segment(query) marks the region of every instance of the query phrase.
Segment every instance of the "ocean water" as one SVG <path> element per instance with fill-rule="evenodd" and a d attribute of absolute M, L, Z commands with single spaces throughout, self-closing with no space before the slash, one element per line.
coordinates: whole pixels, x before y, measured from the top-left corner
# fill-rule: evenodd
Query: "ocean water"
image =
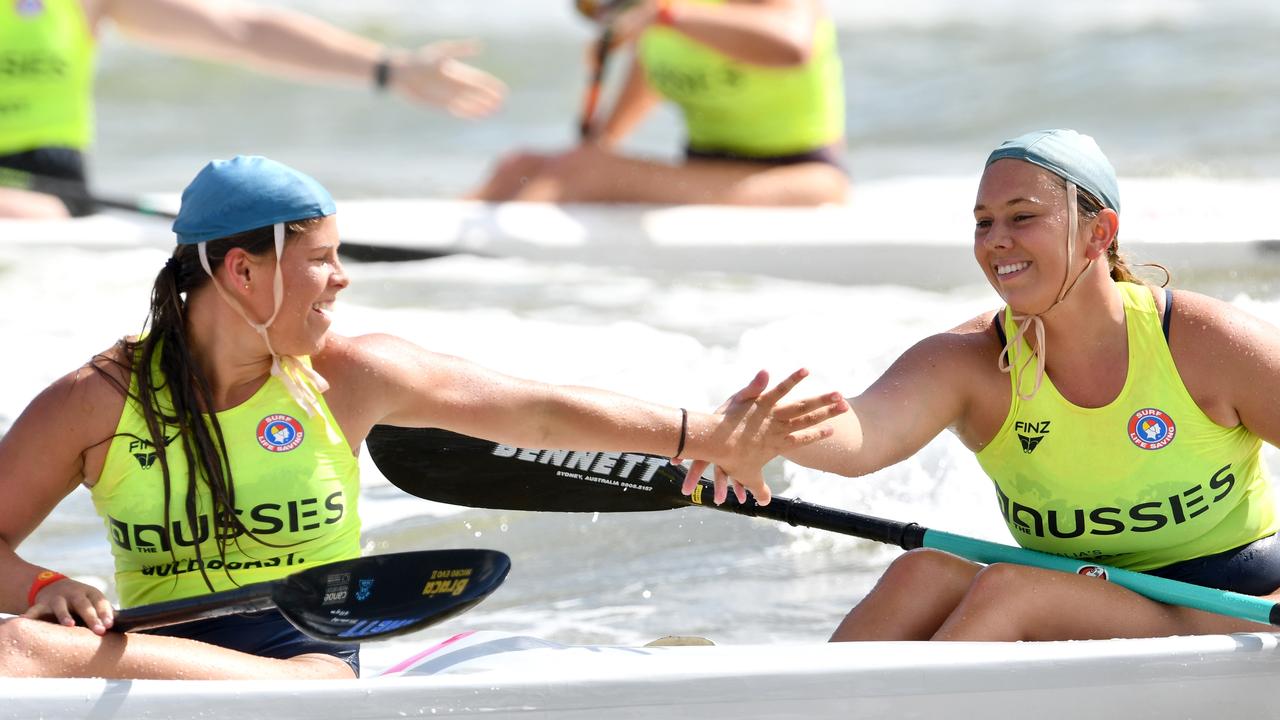
<path fill-rule="evenodd" d="M 1027 3 L 1010 0 L 915 0 L 891 3 L 831 2 L 839 26 L 849 105 L 849 161 L 857 184 L 904 177 L 974 175 L 989 149 L 1004 138 L 1038 127 L 1071 126 L 1095 135 L 1124 175 L 1204 180 L 1280 178 L 1280 56 L 1265 52 L 1280 29 L 1280 5 L 1259 1 Z M 340 300 L 336 330 L 347 333 L 387 331 L 510 373 L 543 380 L 600 386 L 675 405 L 712 408 L 763 367 L 780 376 L 803 365 L 814 373 L 797 392 L 860 391 L 912 342 L 1000 304 L 985 284 L 935 289 L 834 285 L 712 273 L 677 273 L 457 257 L 437 261 L 349 266 L 353 284 Z M 505 109 L 491 120 L 468 124 L 358 88 L 324 89 L 164 56 L 128 45 L 112 30 L 104 35 L 98 88 L 99 140 L 91 158 L 95 185 L 103 193 L 175 192 L 210 158 L 250 152 L 271 155 L 311 172 L 341 197 L 453 196 L 478 183 L 495 157 L 516 146 L 555 148 L 571 142 L 584 73 L 580 62 L 591 31 L 565 3 L 531 0 L 343 3 L 336 0 L 299 0 L 292 5 L 401 46 L 447 37 L 475 36 L 488 48 L 475 62 L 505 78 L 513 90 Z M 448 623 L 407 638 L 367 646 L 366 667 L 375 672 L 435 639 L 466 628 L 525 633 L 563 642 L 642 642 L 669 634 L 699 634 L 723 644 L 779 640 L 820 642 L 897 552 L 853 538 L 695 508 L 633 515 L 494 512 L 439 505 L 404 496 L 368 468 L 363 510 L 368 552 L 441 547 L 489 547 L 510 553 L 515 566 L 506 584 L 484 603 Z M 0 253 L 1 433 L 40 389 L 142 323 L 151 279 L 165 257 L 159 249 L 103 252 L 52 249 L 39 253 Z M 856 481 L 782 464 L 769 468 L 775 491 L 819 503 L 1007 542 L 990 485 L 967 450 L 944 435 L 906 462 Z M 105 534 L 83 490 L 76 490 L 20 548 L 25 557 L 111 588 Z M 1273 322 L 1280 321 L 1276 268 L 1256 265 L 1222 276 L 1182 274 L 1176 284 L 1230 300 Z M 635 151 L 670 158 L 680 144 L 677 117 L 664 110 L 628 146 Z M 902 224 L 929 213 L 938 198 L 923 197 Z"/>

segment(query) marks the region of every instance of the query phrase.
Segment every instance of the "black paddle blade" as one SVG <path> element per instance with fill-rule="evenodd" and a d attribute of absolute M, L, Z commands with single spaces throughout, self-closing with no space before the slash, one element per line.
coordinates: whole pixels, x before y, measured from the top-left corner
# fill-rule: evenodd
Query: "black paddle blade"
<path fill-rule="evenodd" d="M 565 451 L 515 448 L 435 428 L 406 428 L 378 424 L 365 439 L 372 460 L 387 479 L 402 490 L 421 498 L 457 505 L 497 509 L 568 512 L 617 512 L 666 510 L 687 505 L 690 501 L 679 493 L 685 470 L 670 464 L 667 458 L 635 453 Z"/>
<path fill-rule="evenodd" d="M 510 557 L 496 550 L 461 549 L 396 553 L 365 557 L 318 566 L 289 576 L 273 585 L 272 596 L 281 613 L 307 635 L 326 641 L 352 643 L 409 633 L 457 615 L 478 603 L 502 583 L 510 569 Z"/>
<path fill-rule="evenodd" d="M 723 504 L 713 505 L 714 484 L 701 479 L 689 498 L 680 493 L 686 474 L 684 467 L 670 465 L 666 458 L 635 453 L 574 452 L 515 448 L 438 429 L 413 429 L 376 425 L 366 439 L 371 455 L 380 470 L 397 487 L 421 498 L 471 507 L 556 512 L 616 512 L 665 510 L 692 505 L 865 538 L 910 549 L 922 546 L 925 527 L 873 517 L 776 496 L 765 506 L 758 505 L 752 496 L 740 504 L 731 491 Z"/>

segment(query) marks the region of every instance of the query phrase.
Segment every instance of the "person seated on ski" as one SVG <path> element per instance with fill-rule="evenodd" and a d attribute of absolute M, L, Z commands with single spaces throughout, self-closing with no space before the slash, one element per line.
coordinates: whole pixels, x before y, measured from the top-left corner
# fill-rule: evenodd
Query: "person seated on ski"
<path fill-rule="evenodd" d="M 691 203 L 802 206 L 844 202 L 849 181 L 843 166 L 845 97 L 835 27 L 818 0 L 626 0 L 604 4 L 630 6 L 610 22 L 614 45 L 634 47 L 631 69 L 610 116 L 596 133 L 585 119 L 587 137 L 576 147 L 561 153 L 516 152 L 500 160 L 491 177 L 469 197 L 493 201 Z M 677 104 L 682 112 L 688 138 L 683 160 L 673 163 L 633 157 L 618 151 L 618 146 L 663 98 Z"/>
<path fill-rule="evenodd" d="M 1262 442 L 1280 443 L 1280 331 L 1225 302 L 1196 293 L 1150 286 L 1136 278 L 1118 249 L 1120 197 L 1114 168 L 1091 137 L 1060 129 L 1034 132 L 1007 141 L 990 154 L 976 194 L 974 252 L 980 269 L 1006 306 L 921 341 L 907 351 L 834 422 L 835 434 L 785 456 L 804 466 L 851 476 L 865 475 L 909 457 L 947 428 L 956 433 L 993 481 L 1000 511 L 1014 539 L 1024 547 L 1254 596 L 1274 594 L 1280 586 L 1280 550 L 1274 493 L 1260 458 Z M 920 548 L 900 556 L 836 629 L 831 640 L 1047 640 L 1142 637 L 1264 630 L 1267 626 L 1156 602 L 1095 577 L 1006 564 L 985 566 L 934 550 Z M 733 397 L 726 408 L 745 408 L 762 388 L 753 384 Z M 735 482 L 735 491 L 768 492 L 755 477 Z M 725 493 L 726 471 L 717 470 L 716 481 Z"/>
<path fill-rule="evenodd" d="M 22 559 L 17 547 L 76 485 L 86 485 L 104 522 L 116 566 L 115 587 L 124 606 L 190 597 L 281 577 L 308 565 L 357 557 L 360 552 L 358 448 L 376 423 L 444 428 L 513 445 L 676 454 L 713 460 L 752 475 L 784 448 L 813 441 L 830 431 L 820 424 L 848 407 L 837 393 L 789 403 L 779 402 L 806 374 L 798 370 L 769 392 L 771 400 L 731 415 L 690 413 L 591 388 L 552 385 L 509 377 L 388 335 L 340 336 L 329 331 L 335 298 L 350 282 L 340 261 L 333 199 L 315 180 L 268 158 L 243 156 L 207 164 L 185 190 L 174 226 L 178 245 L 155 278 L 147 332 L 120 341 L 41 392 L 0 440 L 0 490 L 8 499 L 0 508 L 0 611 L 26 617 L 0 622 L 0 674 L 123 677 L 354 677 L 359 667 L 355 648 L 309 640 L 275 611 L 200 621 L 125 638 L 109 631 L 113 610 L 101 590 Z M 291 517 L 281 506 L 301 508 Z"/>
<path fill-rule="evenodd" d="M 472 118 L 488 115 L 500 105 L 506 88 L 498 79 L 458 59 L 476 51 L 470 42 L 447 41 L 408 51 L 396 51 L 296 11 L 246 2 L 209 3 L 202 0 L 42 0 L 35 2 L 8 2 L 0 5 L 0 44 L 9 69 L 0 85 L 0 217 L 52 218 L 89 214 L 95 209 L 89 197 L 83 158 L 92 138 L 93 70 L 98 36 L 103 25 L 115 24 L 128 39 L 165 52 L 230 62 L 283 76 L 345 84 L 367 84 L 390 90 L 413 102 L 438 106 L 459 117 Z"/>

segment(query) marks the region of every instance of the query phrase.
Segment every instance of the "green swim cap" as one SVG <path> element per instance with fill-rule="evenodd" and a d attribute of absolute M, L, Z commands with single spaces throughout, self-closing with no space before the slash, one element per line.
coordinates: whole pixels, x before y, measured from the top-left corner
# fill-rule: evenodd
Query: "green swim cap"
<path fill-rule="evenodd" d="M 1104 206 L 1120 212 L 1119 190 L 1115 170 L 1092 137 L 1067 129 L 1053 129 L 1032 132 L 1004 142 L 986 160 L 986 167 L 999 160 L 1008 158 L 1022 160 L 1043 168 L 1068 181 L 1097 198 Z"/>

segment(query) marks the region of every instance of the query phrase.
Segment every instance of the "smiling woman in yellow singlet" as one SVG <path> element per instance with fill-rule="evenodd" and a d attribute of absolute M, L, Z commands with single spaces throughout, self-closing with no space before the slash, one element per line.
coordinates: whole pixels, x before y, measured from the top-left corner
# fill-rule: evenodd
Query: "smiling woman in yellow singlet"
<path fill-rule="evenodd" d="M 634 61 L 610 117 L 578 147 L 561 154 L 518 152 L 501 161 L 492 176 L 473 196 L 478 199 L 582 202 L 702 203 L 776 205 L 812 205 L 844 201 L 849 184 L 843 165 L 845 96 L 835 28 L 817 0 L 642 0 L 611 23 L 616 45 L 633 47 Z M 673 163 L 629 157 L 616 149 L 662 98 L 680 107 L 687 135 L 683 161 Z"/>
<path fill-rule="evenodd" d="M 329 331 L 335 298 L 350 282 L 339 260 L 335 202 L 313 178 L 264 157 L 241 157 L 208 163 L 185 190 L 174 228 L 179 243 L 155 279 L 147 334 L 126 338 L 56 382 L 30 404 L 0 441 L 0 610 L 25 616 L 0 621 L 0 675 L 135 678 L 349 678 L 358 673 L 358 649 L 307 639 L 275 610 L 187 623 L 148 635 L 108 633 L 114 611 L 101 590 L 22 559 L 17 547 L 78 484 L 88 486 L 114 557 L 116 587 L 124 606 L 190 597 L 283 577 L 304 566 L 356 557 L 360 551 L 358 450 L 374 424 L 446 428 L 512 445 L 678 454 L 716 460 L 752 477 L 785 446 L 814 441 L 831 431 L 818 424 L 848 408 L 838 393 L 785 404 L 780 400 L 805 374 L 800 370 L 776 386 L 770 402 L 726 415 L 686 412 L 591 388 L 558 386 L 513 378 L 379 334 L 345 338 Z"/>
<path fill-rule="evenodd" d="M 1118 250 L 1120 195 L 1114 169 L 1091 137 L 1060 129 L 1029 133 L 1007 141 L 990 154 L 977 192 L 974 252 L 980 269 L 1006 306 L 921 341 L 906 352 L 834 422 L 834 436 L 786 456 L 804 465 L 849 476 L 864 475 L 909 457 L 947 428 L 969 447 L 993 482 L 997 509 L 1015 540 L 1022 546 L 1235 592 L 1280 597 L 1280 545 L 1274 492 L 1260 460 L 1262 442 L 1280 443 L 1280 330 L 1226 303 L 1197 294 L 1148 286 L 1135 277 Z M 1268 626 L 1153 601 L 1117 585 L 1084 576 L 1002 563 L 985 567 L 936 550 L 922 549 L 902 554 L 837 629 L 832 640 L 1048 640 L 1138 637 L 1268 630 Z M 749 403 L 760 388 L 752 385 L 730 403 Z"/>

